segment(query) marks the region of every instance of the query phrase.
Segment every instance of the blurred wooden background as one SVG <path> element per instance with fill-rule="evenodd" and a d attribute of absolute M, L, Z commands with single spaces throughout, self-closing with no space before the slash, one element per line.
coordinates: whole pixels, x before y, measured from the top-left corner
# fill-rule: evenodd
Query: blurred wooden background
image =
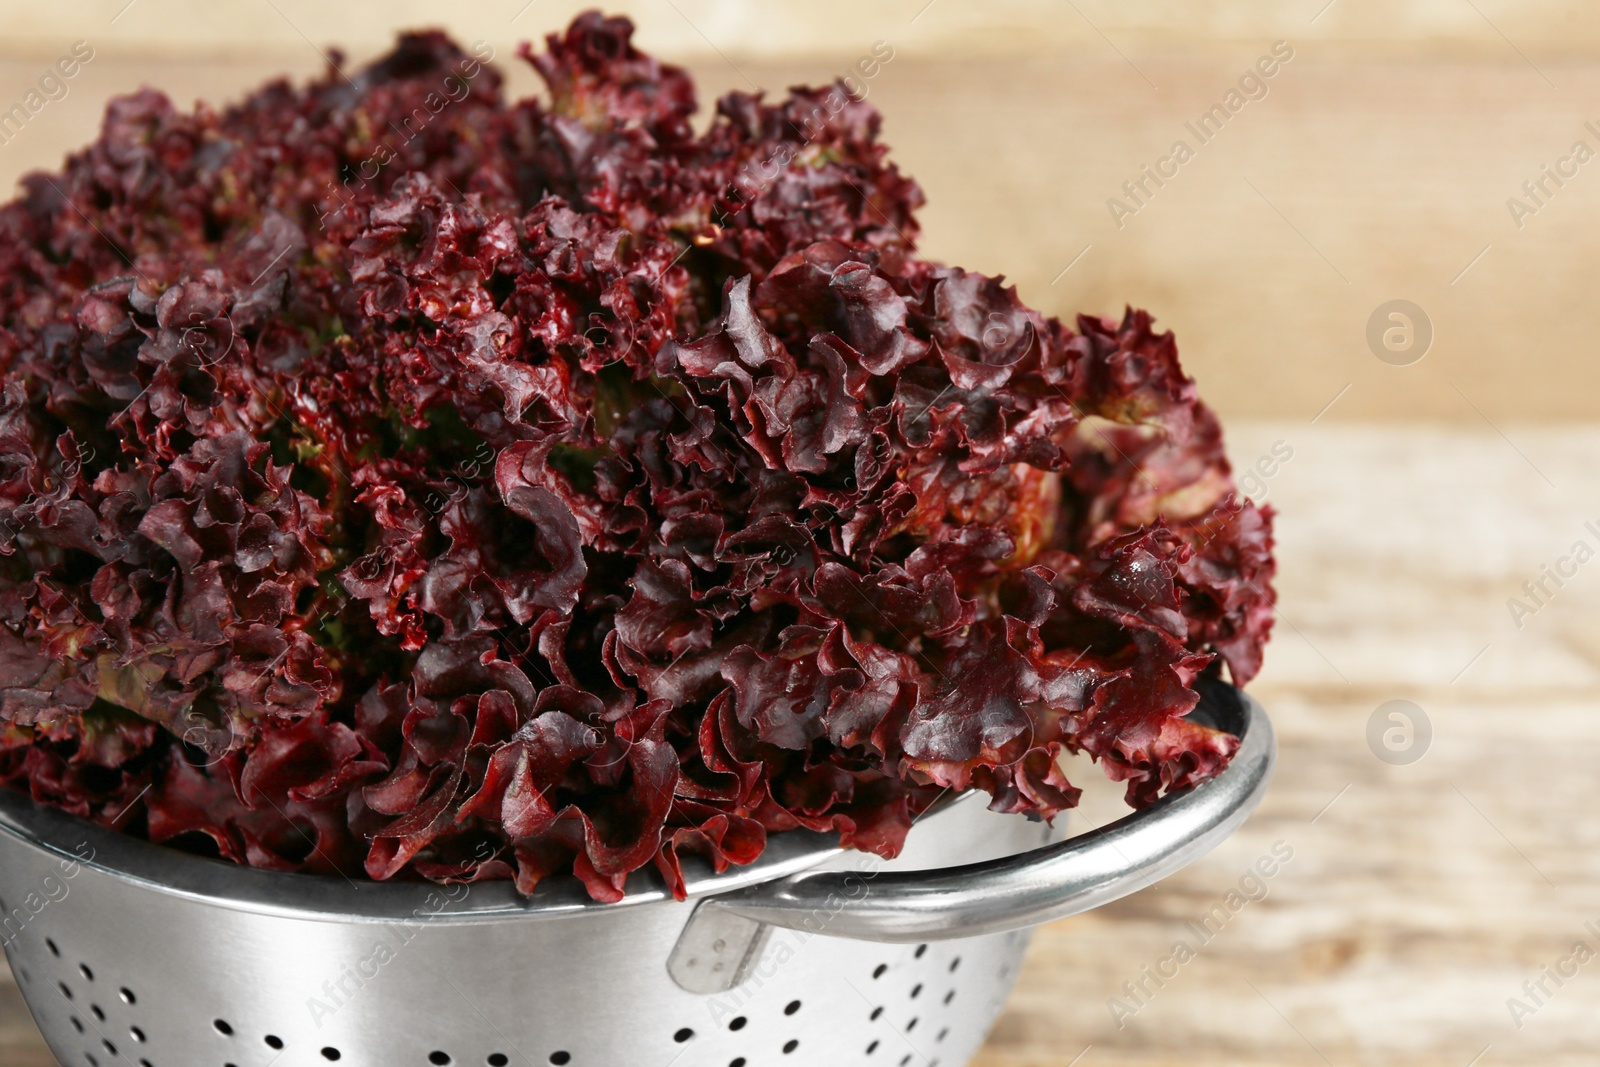
<path fill-rule="evenodd" d="M 1583 971 L 1518 1029 L 1506 1004 L 1600 919 L 1592 752 L 1600 742 L 1600 577 L 1582 572 L 1519 630 L 1505 604 L 1599 520 L 1600 364 L 1592 353 L 1600 306 L 1589 294 L 1600 260 L 1600 161 L 1564 165 L 1578 140 L 1599 153 L 1600 8 L 1572 0 L 1224 0 L 1203 6 L 1170 0 L 822 0 L 805 5 L 719 0 L 621 0 L 609 6 L 639 23 L 638 44 L 693 69 L 705 105 L 723 90 L 831 80 L 883 40 L 896 54 L 869 88 L 899 162 L 928 192 L 923 248 L 932 256 L 1012 278 L 1030 303 L 1060 315 L 1144 304 L 1177 333 L 1186 364 L 1229 423 L 1231 450 L 1242 467 L 1285 441 L 1296 453 L 1267 487 L 1282 516 L 1282 618 L 1258 694 L 1274 713 L 1284 748 L 1281 773 L 1264 809 L 1234 841 L 1178 877 L 1115 906 L 1047 928 L 979 1067 L 1592 1064 L 1600 1044 L 1600 978 Z M 580 6 L 563 0 L 461 0 L 439 11 L 416 0 L 383 5 L 247 0 L 226 6 L 189 0 L 74 0 L 8 9 L 0 53 L 0 113 L 24 97 L 52 61 L 83 39 L 96 56 L 0 153 L 0 187 L 93 138 L 107 96 L 150 83 L 179 101 L 228 100 L 274 74 L 313 75 L 336 43 L 357 63 L 380 52 L 396 28 L 439 24 L 496 48 L 514 95 L 534 91 L 535 78 L 512 57 L 517 41 L 559 29 Z M 1296 857 L 1218 939 L 1119 1029 L 1107 1005 L 1279 839 Z M 1368 717 L 1390 699 L 1414 700 L 1433 720 L 1432 750 L 1413 766 L 1386 765 L 1367 746 Z M 1377 358 L 1367 337 L 1374 310 L 1397 298 L 1420 306 L 1434 335 L 1424 358 L 1403 367 Z M 1281 40 L 1294 57 L 1205 145 L 1188 129 Z M 1182 139 L 1196 154 L 1118 225 L 1106 203 Z M 12 988 L 0 981 L 0 1065 L 45 1065 Z M 1116 817 L 1114 792 L 1091 789 L 1085 821 Z M 1538 210 L 1512 218 L 1511 196 Z"/>

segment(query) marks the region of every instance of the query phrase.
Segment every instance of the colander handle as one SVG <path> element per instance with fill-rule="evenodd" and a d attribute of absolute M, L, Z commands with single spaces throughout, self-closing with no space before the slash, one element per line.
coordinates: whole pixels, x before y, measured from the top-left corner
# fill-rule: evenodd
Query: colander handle
<path fill-rule="evenodd" d="M 699 907 L 708 919 L 719 913 L 769 926 L 878 942 L 909 942 L 967 937 L 1027 927 L 1090 910 L 1147 887 L 1205 854 L 1243 823 L 1263 796 L 1275 764 L 1276 748 L 1272 725 L 1263 709 L 1244 693 L 1219 683 L 1195 713 L 1242 740 L 1234 759 L 1216 778 L 1086 834 L 1016 856 L 939 870 L 868 875 L 849 872 L 809 872 L 705 900 Z"/>

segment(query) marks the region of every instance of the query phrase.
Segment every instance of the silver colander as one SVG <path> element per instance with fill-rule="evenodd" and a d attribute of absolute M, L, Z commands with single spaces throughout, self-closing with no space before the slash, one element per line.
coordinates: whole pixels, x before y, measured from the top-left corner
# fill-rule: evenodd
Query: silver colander
<path fill-rule="evenodd" d="M 690 900 L 680 904 L 641 876 L 621 904 L 592 904 L 573 880 L 552 880 L 526 901 L 502 883 L 449 887 L 361 882 L 251 870 L 188 855 L 116 834 L 0 790 L 0 936 L 29 1008 L 55 1056 L 66 1067 L 402 1067 L 438 1065 L 618 1067 L 832 1067 L 843 1064 L 958 1067 L 974 1054 L 1004 1002 L 1034 924 L 1092 908 L 1148 885 L 1206 852 L 1245 820 L 1265 789 L 1276 751 L 1270 724 L 1257 705 L 1233 689 L 1216 687 L 1197 714 L 1244 738 L 1238 755 L 1221 777 L 1092 833 L 1065 842 L 1037 821 L 991 813 L 973 796 L 945 805 L 917 823 L 901 858 L 885 863 L 840 850 L 823 836 L 799 832 L 776 835 L 759 863 L 726 873 L 688 872 Z"/>

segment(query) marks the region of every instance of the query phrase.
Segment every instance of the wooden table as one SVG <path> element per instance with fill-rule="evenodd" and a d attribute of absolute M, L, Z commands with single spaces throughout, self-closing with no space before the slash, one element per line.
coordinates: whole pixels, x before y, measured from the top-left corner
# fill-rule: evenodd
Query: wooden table
<path fill-rule="evenodd" d="M 1600 516 L 1600 430 L 1506 428 L 1508 435 L 1417 429 L 1312 426 L 1302 423 L 1234 425 L 1231 452 L 1242 463 L 1285 440 L 1296 453 L 1271 484 L 1270 498 L 1280 509 L 1282 617 L 1267 667 L 1254 691 L 1272 712 L 1283 749 L 1275 785 L 1256 817 L 1228 845 L 1152 890 L 1040 931 L 1016 992 L 977 1067 L 1161 1067 L 1406 1065 L 1412 1067 L 1593 1064 L 1600 1044 L 1600 977 L 1582 970 L 1518 1028 L 1506 1003 L 1583 939 L 1600 948 L 1583 925 L 1600 917 L 1600 826 L 1588 817 L 1595 785 L 1593 746 L 1600 744 L 1600 568 L 1579 573 L 1518 630 L 1505 602 L 1580 539 L 1600 548 L 1582 523 Z M 1107 1002 L 1170 949 L 1280 840 L 1295 851 L 1262 900 L 1248 904 L 1119 1030 Z M 1419 704 L 1432 722 L 1432 746 L 1410 766 L 1386 765 L 1367 746 L 1367 720 L 1392 698 Z M 1092 819 L 1115 815 L 1100 789 L 1089 807 Z"/>
<path fill-rule="evenodd" d="M 1280 508 L 1282 617 L 1266 671 L 1253 689 L 1273 714 L 1283 750 L 1276 783 L 1260 811 L 1236 837 L 1188 870 L 1132 898 L 1041 930 L 1009 1006 L 975 1067 L 1356 1067 L 1464 1067 L 1487 1048 L 1477 1065 L 1591 1066 L 1600 1041 L 1600 972 L 1593 963 L 1517 1029 L 1506 1006 L 1526 981 L 1565 956 L 1600 912 L 1600 824 L 1585 814 L 1592 808 L 1600 722 L 1600 561 L 1583 570 L 1518 630 L 1505 601 L 1581 537 L 1600 547 L 1582 523 L 1600 516 L 1600 428 L 1484 432 L 1300 422 L 1234 424 L 1229 441 L 1241 466 L 1284 441 L 1295 453 L 1269 483 L 1269 500 Z M 1294 851 L 1259 899 L 1241 908 L 1177 975 L 1117 1027 L 1108 1000 L 1134 1004 L 1121 987 L 1165 957 L 1277 842 Z M 1375 708 L 1392 698 L 1414 701 L 1433 723 L 1432 747 L 1410 766 L 1388 766 L 1369 750 L 1365 730 Z M 9 1067 L 47 1066 L 12 986 L 0 983 L 0 1062 Z M 1090 767 L 1074 775 L 1090 788 L 1083 818 L 1098 824 L 1119 814 L 1117 792 Z"/>

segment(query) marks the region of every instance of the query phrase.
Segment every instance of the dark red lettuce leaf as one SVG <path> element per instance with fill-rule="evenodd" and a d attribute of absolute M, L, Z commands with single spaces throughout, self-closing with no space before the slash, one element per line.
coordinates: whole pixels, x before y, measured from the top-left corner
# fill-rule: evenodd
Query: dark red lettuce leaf
<path fill-rule="evenodd" d="M 734 92 L 696 134 L 690 78 L 633 48 L 629 22 L 586 13 L 530 59 L 550 97 L 506 103 L 486 52 L 417 33 L 348 82 L 335 72 L 303 88 L 277 81 L 232 107 L 183 112 L 149 89 L 111 103 L 99 139 L 0 210 L 0 782 L 88 819 L 253 866 L 381 878 L 510 879 L 525 893 L 551 875 L 574 873 L 598 900 L 617 900 L 631 873 L 651 867 L 680 895 L 687 856 L 720 870 L 757 859 L 771 833 L 802 827 L 837 834 L 844 845 L 893 856 L 916 818 L 947 791 L 982 789 L 1001 811 L 1051 816 L 1078 802 L 1057 757 L 1087 750 L 1140 806 L 1218 773 L 1237 742 L 1187 719 L 1201 674 L 1255 675 L 1273 618 L 1271 515 L 1236 497 L 1217 423 L 1145 312 L 1069 326 L 1031 310 L 1003 280 L 926 261 L 914 249 L 922 192 L 888 160 L 876 112 L 842 87 L 795 90 L 782 102 Z"/>

